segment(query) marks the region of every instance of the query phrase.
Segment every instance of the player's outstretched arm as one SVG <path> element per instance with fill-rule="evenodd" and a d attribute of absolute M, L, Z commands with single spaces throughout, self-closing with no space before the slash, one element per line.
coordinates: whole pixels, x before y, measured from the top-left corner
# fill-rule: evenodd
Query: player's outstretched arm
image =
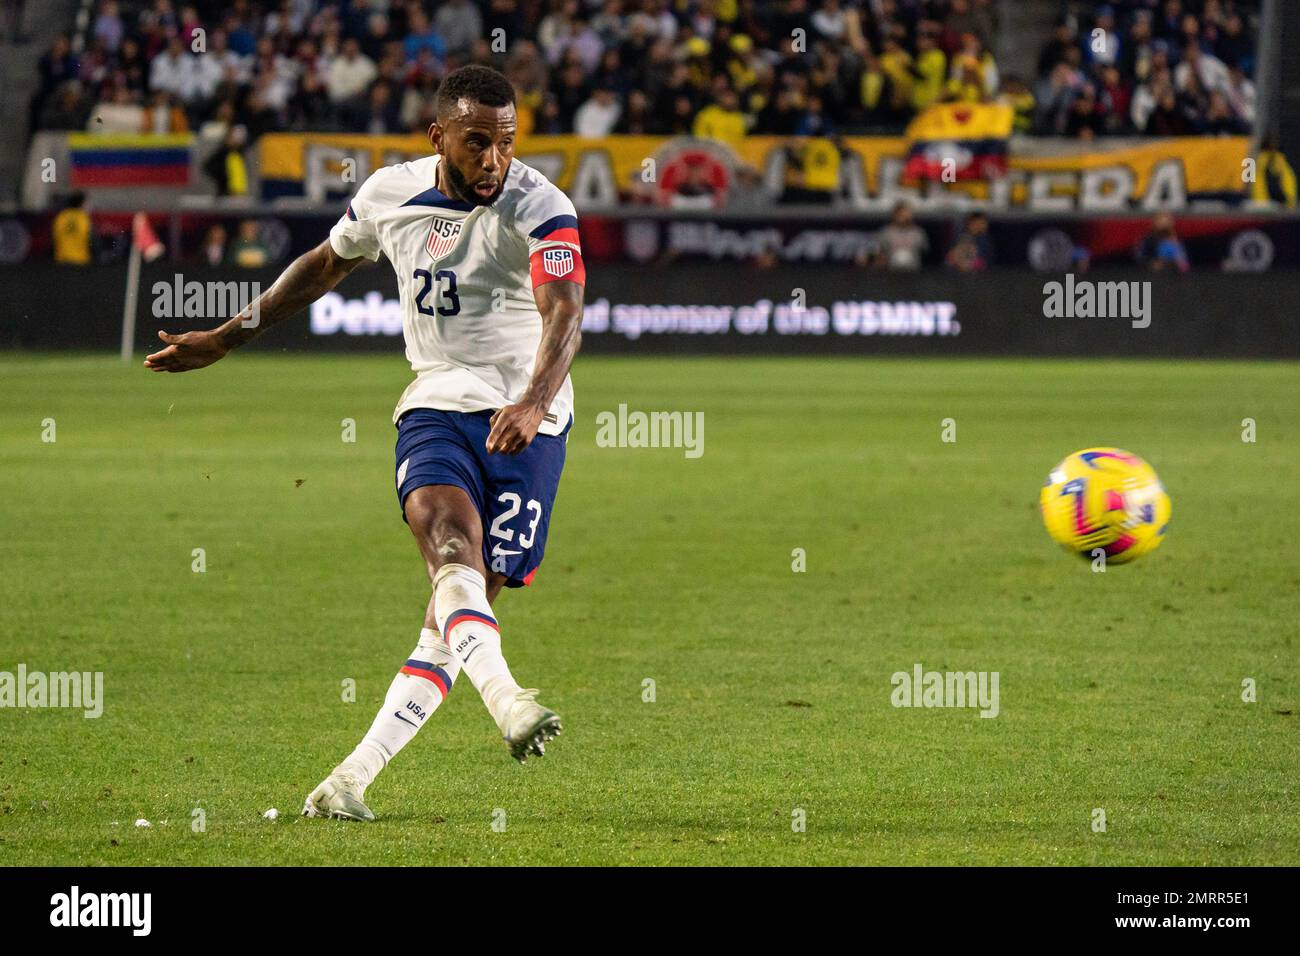
<path fill-rule="evenodd" d="M 344 259 L 336 253 L 328 240 L 293 261 L 270 288 L 236 316 L 214 329 L 173 334 L 160 330 L 159 337 L 168 347 L 146 357 L 144 367 L 160 372 L 181 372 L 211 365 L 267 328 L 296 314 L 336 285 L 365 258 Z"/>
<path fill-rule="evenodd" d="M 492 417 L 486 448 L 489 453 L 517 454 L 527 447 L 536 435 L 543 418 L 563 383 L 580 346 L 584 285 L 573 281 L 557 280 L 538 285 L 534 293 L 543 324 L 543 331 L 530 384 L 520 401 L 497 411 Z"/>

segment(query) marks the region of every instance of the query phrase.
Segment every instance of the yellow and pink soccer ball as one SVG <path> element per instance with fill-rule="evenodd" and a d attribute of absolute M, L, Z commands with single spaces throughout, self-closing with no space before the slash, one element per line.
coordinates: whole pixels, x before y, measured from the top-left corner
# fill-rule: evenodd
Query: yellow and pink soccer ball
<path fill-rule="evenodd" d="M 1052 470 L 1041 491 L 1040 503 L 1043 520 L 1051 537 L 1066 549 L 1090 560 L 1104 555 L 1107 564 L 1128 563 L 1160 546 L 1171 516 L 1171 501 L 1154 469 L 1139 457 L 1118 448 L 1087 448 L 1069 455 Z"/>

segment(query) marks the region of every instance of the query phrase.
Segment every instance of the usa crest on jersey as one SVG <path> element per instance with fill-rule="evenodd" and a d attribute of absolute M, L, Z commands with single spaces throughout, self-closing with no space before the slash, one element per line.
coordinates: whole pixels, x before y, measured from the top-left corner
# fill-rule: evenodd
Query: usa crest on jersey
<path fill-rule="evenodd" d="M 574 270 L 574 259 L 572 251 L 568 249 L 549 249 L 543 251 L 542 258 L 543 269 L 547 274 L 559 278 L 566 276 Z"/>
<path fill-rule="evenodd" d="M 461 234 L 464 220 L 434 217 L 430 234 L 426 246 L 428 252 L 433 259 L 438 259 L 448 254 L 455 245 Z"/>

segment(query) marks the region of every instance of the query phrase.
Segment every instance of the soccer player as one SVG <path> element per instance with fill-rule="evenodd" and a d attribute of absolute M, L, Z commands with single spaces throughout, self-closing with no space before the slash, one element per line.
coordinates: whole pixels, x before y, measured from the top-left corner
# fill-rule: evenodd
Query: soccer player
<path fill-rule="evenodd" d="M 462 670 L 477 689 L 515 759 L 544 754 L 544 744 L 561 731 L 560 717 L 536 701 L 537 690 L 520 688 L 506 662 L 491 604 L 501 588 L 528 585 L 541 561 L 572 419 L 573 393 L 568 371 L 579 346 L 585 274 L 573 204 L 538 171 L 513 159 L 516 125 L 513 87 L 498 71 L 472 64 L 448 74 L 436 95 L 436 120 L 428 130 L 433 156 L 380 169 L 361 185 L 327 240 L 299 258 L 250 307 L 214 330 L 158 335 L 167 346 L 146 358 L 147 369 L 179 373 L 210 365 L 266 328 L 297 313 L 334 286 L 364 260 L 387 256 L 398 276 L 407 356 L 416 375 L 396 405 L 396 493 L 432 580 L 432 593 L 418 643 L 397 674 L 372 725 L 354 751 L 307 797 L 304 815 L 373 821 L 364 790 L 443 702 Z"/>

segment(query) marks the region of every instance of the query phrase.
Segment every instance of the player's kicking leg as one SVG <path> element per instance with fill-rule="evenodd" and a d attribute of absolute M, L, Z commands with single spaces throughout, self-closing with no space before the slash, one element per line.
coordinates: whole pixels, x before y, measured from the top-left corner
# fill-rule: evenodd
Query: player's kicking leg
<path fill-rule="evenodd" d="M 530 755 L 543 756 L 545 743 L 561 732 L 560 717 L 536 702 L 537 690 L 521 688 L 515 680 L 502 653 L 500 631 L 491 609 L 488 578 L 483 559 L 483 518 L 465 490 L 451 485 L 428 485 L 416 489 L 405 498 L 405 514 L 429 570 L 433 588 L 433 612 L 444 641 L 478 692 L 501 732 L 511 755 L 522 763 Z M 493 597 L 506 578 L 494 573 L 491 590 Z"/>
<path fill-rule="evenodd" d="M 463 668 L 496 722 L 512 756 L 523 762 L 529 754 L 542 756 L 545 743 L 561 731 L 560 717 L 536 702 L 536 691 L 519 688 L 505 662 L 491 605 L 503 584 L 518 586 L 530 580 L 542 557 L 550 509 L 565 456 L 563 438 L 542 436 L 520 456 L 487 456 L 481 451 L 489 417 L 418 409 L 400 421 L 396 461 L 398 500 L 427 565 L 433 589 L 419 643 L 395 679 L 363 742 L 308 796 L 303 814 L 359 820 L 375 819 L 364 801 L 365 789 L 443 701 Z M 501 569 L 487 571 L 483 534 L 490 524 L 493 534 L 512 545 L 492 561 Z"/>

